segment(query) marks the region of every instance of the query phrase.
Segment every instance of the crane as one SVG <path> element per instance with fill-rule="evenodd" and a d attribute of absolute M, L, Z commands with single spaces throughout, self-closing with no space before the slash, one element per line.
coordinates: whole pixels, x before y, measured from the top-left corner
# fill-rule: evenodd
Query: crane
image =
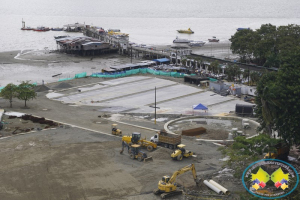
<path fill-rule="evenodd" d="M 193 176 L 194 180 L 198 186 L 199 181 L 197 177 L 195 168 L 194 164 L 191 164 L 182 168 L 177 171 L 175 171 L 171 177 L 169 176 L 163 176 L 161 180 L 158 182 L 158 189 L 154 190 L 153 193 L 157 195 L 160 194 L 162 199 L 172 196 L 179 195 L 177 194 L 182 194 L 182 191 L 177 190 L 177 185 L 175 181 L 176 181 L 177 176 L 189 171 L 192 171 Z"/>

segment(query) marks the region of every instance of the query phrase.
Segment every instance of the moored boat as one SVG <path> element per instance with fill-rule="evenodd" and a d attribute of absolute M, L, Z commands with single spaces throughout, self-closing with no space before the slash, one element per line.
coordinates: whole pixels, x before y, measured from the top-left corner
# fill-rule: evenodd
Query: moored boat
<path fill-rule="evenodd" d="M 191 34 L 195 33 L 189 28 L 186 30 L 176 30 L 180 33 L 184 33 Z"/>
<path fill-rule="evenodd" d="M 69 35 L 62 35 L 60 36 L 54 36 L 55 39 L 59 39 L 63 38 L 70 37 Z"/>
<path fill-rule="evenodd" d="M 188 43 L 193 42 L 193 40 L 183 39 L 176 37 L 175 41 L 174 39 L 173 42 L 174 43 Z"/>
<path fill-rule="evenodd" d="M 36 31 L 43 32 L 51 30 L 47 27 L 42 27 L 44 26 L 40 27 L 36 27 L 38 28 L 32 30 Z"/>
<path fill-rule="evenodd" d="M 62 28 L 56 27 L 58 28 L 51 28 L 52 31 L 63 31 L 63 28 Z"/>
<path fill-rule="evenodd" d="M 33 28 L 29 27 L 22 27 L 21 30 L 33 30 Z"/>
<path fill-rule="evenodd" d="M 209 42 L 219 42 L 219 38 L 218 40 L 214 35 L 211 39 L 208 39 Z"/>
<path fill-rule="evenodd" d="M 200 47 L 204 45 L 206 43 L 202 41 L 192 41 L 191 43 L 190 41 L 188 45 L 191 46 L 196 46 Z"/>

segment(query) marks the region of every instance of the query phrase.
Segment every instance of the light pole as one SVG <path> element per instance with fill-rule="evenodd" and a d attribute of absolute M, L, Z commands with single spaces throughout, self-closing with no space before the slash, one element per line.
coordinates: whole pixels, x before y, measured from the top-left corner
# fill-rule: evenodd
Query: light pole
<path fill-rule="evenodd" d="M 157 107 L 156 104 L 156 86 L 155 88 L 155 102 L 154 107 L 152 106 L 148 106 L 154 108 L 155 108 L 155 117 L 154 122 L 156 125 L 156 108 L 160 109 L 160 107 Z"/>

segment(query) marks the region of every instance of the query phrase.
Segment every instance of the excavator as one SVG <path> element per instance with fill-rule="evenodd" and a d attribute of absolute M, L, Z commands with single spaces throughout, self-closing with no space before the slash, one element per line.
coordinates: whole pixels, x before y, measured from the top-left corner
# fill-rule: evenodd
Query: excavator
<path fill-rule="evenodd" d="M 185 158 L 192 156 L 193 154 L 194 153 L 190 151 L 185 149 L 184 147 L 187 145 L 181 144 L 177 145 L 178 149 L 177 149 L 171 154 L 171 158 L 175 160 L 181 161 L 183 157 L 187 157 Z"/>
<path fill-rule="evenodd" d="M 126 142 L 129 146 L 133 144 L 138 144 L 142 146 L 142 147 L 146 147 L 149 152 L 152 151 L 152 150 L 157 148 L 157 144 L 146 140 L 146 137 L 145 139 L 141 139 L 141 133 L 135 132 L 134 133 L 133 131 L 132 136 L 124 136 L 122 137 L 122 141 Z"/>
<path fill-rule="evenodd" d="M 197 186 L 200 182 L 200 179 L 197 178 L 196 172 L 194 164 L 191 164 L 187 166 L 182 168 L 177 171 L 175 171 L 171 177 L 169 176 L 163 176 L 161 180 L 158 182 L 158 189 L 156 189 L 152 192 L 157 195 L 161 194 L 160 195 L 162 199 L 163 199 L 180 194 L 182 194 L 182 192 L 181 190 L 177 190 L 177 184 L 175 183 L 177 176 L 189 171 L 192 171 L 193 177 L 196 184 Z"/>
<path fill-rule="evenodd" d="M 152 156 L 148 157 L 147 154 L 140 150 L 141 145 L 137 144 L 133 144 L 129 146 L 125 141 L 122 141 L 122 151 L 121 149 L 120 154 L 122 154 L 124 150 L 125 147 L 129 148 L 128 149 L 128 153 L 130 154 L 130 158 L 132 159 L 136 159 L 141 162 L 142 161 L 146 162 L 147 161 L 153 161 L 153 160 Z"/>

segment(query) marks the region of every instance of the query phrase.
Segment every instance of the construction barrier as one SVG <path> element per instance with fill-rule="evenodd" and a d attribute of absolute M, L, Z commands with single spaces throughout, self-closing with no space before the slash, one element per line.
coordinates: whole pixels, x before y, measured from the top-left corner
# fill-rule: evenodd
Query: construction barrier
<path fill-rule="evenodd" d="M 126 71 L 121 72 L 109 73 L 94 73 L 90 76 L 92 77 L 107 78 L 116 78 L 128 76 L 138 74 L 145 74 L 147 73 L 155 75 L 166 76 L 179 78 L 183 78 L 185 74 L 184 73 L 172 72 L 167 72 L 156 70 L 145 68 L 143 69 L 134 69 Z"/>
<path fill-rule="evenodd" d="M 70 80 L 79 78 L 83 78 L 87 77 L 87 73 L 85 72 L 77 74 L 74 74 L 76 75 L 72 78 L 65 78 L 59 79 L 59 82 L 62 81 Z"/>

